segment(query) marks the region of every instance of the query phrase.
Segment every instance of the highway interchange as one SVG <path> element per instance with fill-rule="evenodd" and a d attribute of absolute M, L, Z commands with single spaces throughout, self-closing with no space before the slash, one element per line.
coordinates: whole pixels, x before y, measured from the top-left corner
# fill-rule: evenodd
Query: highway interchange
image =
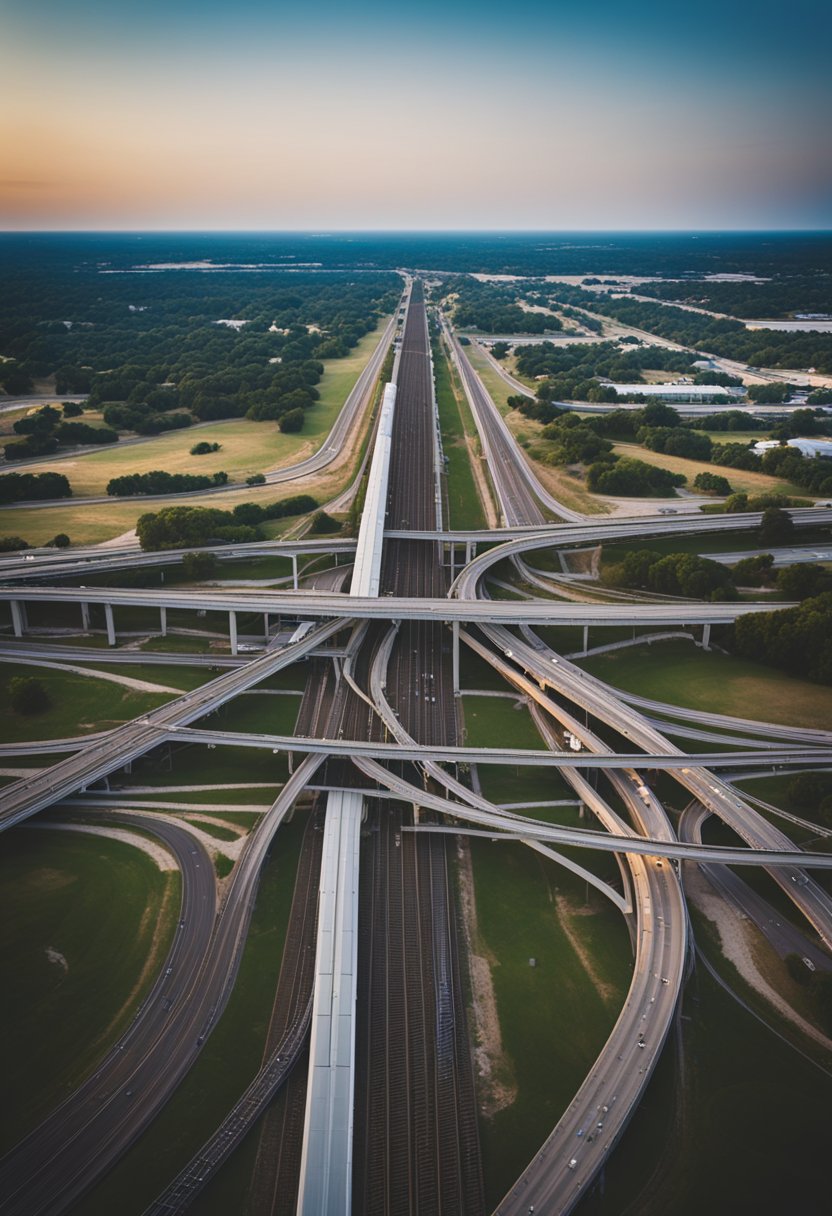
<path fill-rule="evenodd" d="M 433 811 L 440 821 L 467 821 L 488 832 L 540 846 L 571 844 L 614 851 L 619 862 L 635 957 L 631 986 L 611 1035 L 576 1096 L 499 1206 L 498 1213 L 569 1213 L 594 1180 L 636 1110 L 672 1025 L 685 976 L 690 940 L 684 892 L 675 866 L 664 859 L 697 858 L 707 865 L 764 864 L 825 946 L 832 951 L 832 900 L 801 863 L 829 867 L 830 854 L 803 852 L 714 769 L 764 767 L 773 763 L 829 766 L 832 735 L 685 711 L 619 694 L 549 648 L 532 627 L 545 624 L 711 625 L 728 622 L 760 605 L 630 602 L 587 604 L 548 600 L 492 601 L 486 597 L 486 575 L 499 562 L 556 546 L 737 528 L 736 518 L 713 516 L 592 521 L 562 507 L 540 484 L 446 322 L 442 325 L 479 429 L 504 527 L 486 534 L 443 531 L 431 486 L 439 458 L 426 457 L 406 508 L 379 509 L 388 580 L 380 598 L 294 588 L 289 591 L 73 587 L 48 581 L 158 562 L 158 556 L 116 550 L 52 553 L 3 562 L 0 599 L 19 605 L 38 601 L 201 610 L 315 622 L 300 639 L 282 647 L 271 642 L 259 656 L 210 659 L 229 671 L 121 728 L 85 740 L 63 741 L 71 756 L 3 789 L 0 829 L 60 802 L 167 740 L 268 748 L 304 758 L 250 837 L 221 906 L 217 908 L 211 861 L 184 831 L 160 819 L 151 826 L 174 854 L 182 874 L 182 916 L 174 947 L 132 1027 L 84 1085 L 0 1163 L 4 1216 L 65 1212 L 140 1135 L 196 1059 L 233 986 L 263 858 L 281 822 L 324 763 L 376 793 Z M 318 735 L 235 735 L 194 725 L 208 713 L 280 670 L 328 646 L 346 648 L 354 658 Z M 454 709 L 459 646 L 469 646 L 530 703 L 545 748 L 526 752 L 459 747 L 445 726 Z M 508 762 L 555 767 L 598 820 L 598 831 L 559 828 L 496 808 L 459 778 L 457 765 Z M 670 769 L 700 810 L 686 821 L 681 842 L 639 769 Z M 381 343 L 368 373 L 318 457 L 327 462 L 355 425 L 387 350 Z M 725 746 L 690 756 L 669 740 L 661 714 L 692 718 Z M 355 542 L 306 541 L 231 547 L 221 555 L 351 553 Z M 27 638 L 25 613 L 17 608 L 16 641 L 3 642 L 3 656 L 73 658 L 79 652 Z M 701 845 L 698 834 L 706 814 L 716 815 L 745 842 L 735 849 Z M 414 672 L 424 668 L 443 689 L 436 712 L 424 695 L 411 704 Z M 155 1212 L 183 1211 L 192 1192 L 173 1186 Z M 414 369 L 430 357 L 414 344 L 405 365 L 405 384 L 422 385 Z M 211 1169 L 228 1155 L 230 1121 L 218 1129 Z M 426 398 L 425 450 L 436 444 L 433 395 Z M 450 555 L 465 546 L 467 560 L 451 584 L 446 574 Z M 829 520 L 820 508 L 794 513 L 799 527 Z M 423 775 L 418 786 L 400 772 L 404 760 Z M 599 794 L 585 770 L 608 774 Z M 159 662 L 195 661 L 176 653 L 153 656 Z M 581 743 L 577 753 L 563 743 L 566 730 Z M 407 315 L 421 325 L 418 297 Z M 23 754 L 25 745 L 8 745 L 5 754 Z M 148 830 L 147 816 L 126 819 Z M 713 733 L 728 726 L 737 737 Z"/>

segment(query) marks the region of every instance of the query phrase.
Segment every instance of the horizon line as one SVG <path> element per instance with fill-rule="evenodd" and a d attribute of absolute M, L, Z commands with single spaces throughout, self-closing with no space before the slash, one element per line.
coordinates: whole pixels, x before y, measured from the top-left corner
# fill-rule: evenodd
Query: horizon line
<path fill-rule="evenodd" d="M 762 235 L 788 236 L 793 235 L 809 235 L 832 237 L 832 228 L 798 227 L 784 227 L 632 228 L 503 228 L 496 227 L 449 228 L 408 228 L 388 227 L 346 228 L 317 226 L 310 228 L 219 228 L 209 227 L 109 228 L 0 228 L 0 236 L 81 236 L 85 235 L 136 236 L 154 235 L 303 236 L 323 238 L 336 235 L 457 236 L 465 235 L 534 236 L 623 236 L 642 235 L 665 236 Z"/>

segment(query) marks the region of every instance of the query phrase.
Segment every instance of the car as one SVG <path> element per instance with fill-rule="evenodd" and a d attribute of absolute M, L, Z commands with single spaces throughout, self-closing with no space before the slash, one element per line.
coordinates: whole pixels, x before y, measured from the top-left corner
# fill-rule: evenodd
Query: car
<path fill-rule="evenodd" d="M 577 1158 L 572 1158 L 568 1163 L 568 1168 L 573 1171 L 577 1165 Z"/>
<path fill-rule="evenodd" d="M 670 980 L 666 977 L 662 977 L 661 982 L 664 985 L 668 985 Z"/>
<path fill-rule="evenodd" d="M 644 1041 L 639 1039 L 638 1043 L 638 1047 L 642 1049 L 646 1047 L 646 1045 Z"/>

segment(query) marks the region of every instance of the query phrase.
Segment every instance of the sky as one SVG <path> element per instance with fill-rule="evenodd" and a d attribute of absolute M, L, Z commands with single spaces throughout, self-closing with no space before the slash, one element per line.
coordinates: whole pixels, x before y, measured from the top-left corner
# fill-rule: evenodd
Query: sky
<path fill-rule="evenodd" d="M 827 62 L 832 39 L 832 6 L 819 0 L 698 0 L 694 3 L 623 0 L 411 0 L 410 5 L 359 0 L 0 0 L 0 230 L 539 230 L 832 229 L 832 84 Z"/>

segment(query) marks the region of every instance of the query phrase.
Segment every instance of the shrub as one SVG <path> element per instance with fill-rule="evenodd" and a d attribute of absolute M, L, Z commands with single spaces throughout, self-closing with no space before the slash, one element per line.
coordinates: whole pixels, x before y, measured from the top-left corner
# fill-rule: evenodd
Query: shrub
<path fill-rule="evenodd" d="M 328 534 L 340 531 L 342 526 L 339 522 L 335 520 L 324 511 L 319 511 L 314 515 L 309 531 L 309 535 L 317 535 Z"/>
<path fill-rule="evenodd" d="M 296 433 L 302 431 L 304 420 L 304 410 L 301 408 L 295 408 L 287 412 L 280 417 L 278 424 L 280 431 L 284 433 Z"/>
<path fill-rule="evenodd" d="M 717 495 L 726 496 L 731 494 L 732 488 L 726 477 L 708 472 L 703 472 L 696 475 L 693 484 L 694 488 L 706 493 L 711 493 Z"/>
<path fill-rule="evenodd" d="M 50 707 L 51 701 L 47 688 L 41 681 L 31 677 L 14 677 L 9 683 L 9 694 L 11 706 L 16 713 L 27 715 L 32 715 L 44 712 Z"/>
<path fill-rule="evenodd" d="M 10 552 L 26 550 L 30 547 L 28 543 L 18 536 L 0 537 L 0 552 Z"/>

